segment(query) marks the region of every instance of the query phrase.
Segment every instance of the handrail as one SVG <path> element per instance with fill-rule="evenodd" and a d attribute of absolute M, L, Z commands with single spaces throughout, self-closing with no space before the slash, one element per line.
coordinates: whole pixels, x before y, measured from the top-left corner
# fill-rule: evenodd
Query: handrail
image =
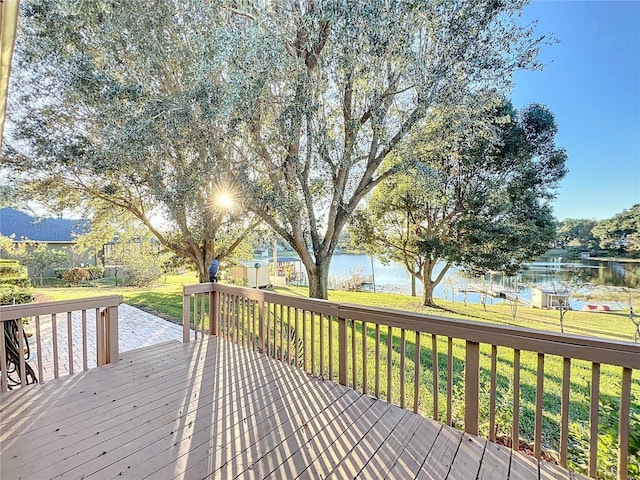
<path fill-rule="evenodd" d="M 54 301 L 0 306 L 0 321 L 4 321 L 14 319 L 32 316 L 46 315 L 56 313 L 84 310 L 96 308 L 105 308 L 119 306 L 122 302 L 122 296 L 118 295 L 112 295 L 108 296 L 94 297 L 80 299 Z"/>
<path fill-rule="evenodd" d="M 262 290 L 219 284 L 215 284 L 214 291 L 209 283 L 184 286 L 183 295 L 187 296 L 200 293 L 217 292 L 236 295 L 240 293 L 246 298 L 265 302 L 276 303 L 283 298 L 287 299 L 286 306 L 321 313 L 347 319 L 373 321 L 382 325 L 433 334 L 450 336 L 480 343 L 494 343 L 502 346 L 552 355 L 569 356 L 574 359 L 610 364 L 640 370 L 640 347 L 636 344 L 617 340 L 603 339 L 573 334 L 560 334 L 531 328 L 487 323 L 461 319 L 456 319 L 429 314 L 353 304 L 331 302 L 326 300 L 298 297 Z"/>
<path fill-rule="evenodd" d="M 116 360 L 119 354 L 118 337 L 118 307 L 122 301 L 122 295 L 101 296 L 82 299 L 0 306 L 0 326 L 4 327 L 7 322 L 15 322 L 14 330 L 21 333 L 17 335 L 19 343 L 12 351 L 21 353 L 28 344 L 27 336 L 22 333 L 22 319 L 31 319 L 35 335 L 35 346 L 38 373 L 36 381 L 43 382 L 48 369 L 43 366 L 45 361 L 43 350 L 49 350 L 51 354 L 53 377 L 58 379 L 62 362 L 70 375 L 75 372 L 74 352 L 82 349 L 82 370 L 88 370 L 90 362 L 89 353 L 94 354 L 93 348 L 89 346 L 88 333 L 93 327 L 87 324 L 88 312 L 94 317 L 96 341 L 95 356 L 95 365 L 100 366 Z M 16 372 L 19 378 L 19 385 L 23 387 L 28 383 L 24 372 L 33 373 L 23 354 L 17 354 L 18 360 L 8 358 L 4 332 L 0 337 L 0 391 L 4 391 L 18 385 L 9 383 L 8 372 Z M 82 346 L 75 345 L 73 339 L 81 328 Z M 66 345 L 60 345 L 60 339 L 64 340 L 66 336 Z"/>
<path fill-rule="evenodd" d="M 386 396 L 387 400 L 418 412 L 428 409 L 431 401 L 433 417 L 438 420 L 445 419 L 438 398 L 446 397 L 446 424 L 454 424 L 452 410 L 459 397 L 454 390 L 454 374 L 457 369 L 456 383 L 464 383 L 464 430 L 475 435 L 489 423 L 488 438 L 495 441 L 502 407 L 498 403 L 499 378 L 497 366 L 505 364 L 504 350 L 511 352 L 512 360 L 507 362 L 512 372 L 511 383 L 501 397 L 512 395 L 512 414 L 510 440 L 513 449 L 519 449 L 522 424 L 520 417 L 532 416 L 533 432 L 525 431 L 524 435 L 533 439 L 534 456 L 541 459 L 543 420 L 549 422 L 549 413 L 544 403 L 546 381 L 561 384 L 559 420 L 558 419 L 560 464 L 567 468 L 569 456 L 570 393 L 572 389 L 571 365 L 576 361 L 591 362 L 591 394 L 587 422 L 589 426 L 588 474 L 595 478 L 598 467 L 598 428 L 601 375 L 612 375 L 609 365 L 620 368 L 619 393 L 617 479 L 624 480 L 628 475 L 629 418 L 633 370 L 640 370 L 640 346 L 633 343 L 436 316 L 432 315 L 298 297 L 261 290 L 218 284 L 205 283 L 183 287 L 183 321 L 186 341 L 190 340 L 192 323 L 196 338 L 199 330 L 204 334 L 207 321 L 209 333 L 222 336 L 314 374 L 323 376 L 380 398 Z M 534 398 L 530 407 L 520 403 L 532 390 Z M 552 364 L 562 373 L 552 379 L 547 372 Z M 413 389 L 404 389 L 410 383 L 409 374 L 413 377 Z M 446 372 L 438 366 L 446 357 Z M 530 351 L 538 357 L 525 361 Z"/>
<path fill-rule="evenodd" d="M 359 305 L 339 304 L 340 317 L 358 320 L 375 319 L 385 325 L 439 335 L 445 335 L 481 343 L 498 344 L 502 346 L 552 355 L 569 356 L 574 359 L 611 364 L 634 369 L 640 369 L 640 348 L 637 344 L 615 340 L 611 340 L 572 334 L 560 334 L 523 327 L 493 324 L 460 319 L 455 319 L 433 315 L 401 311 L 383 308 L 373 308 Z"/>

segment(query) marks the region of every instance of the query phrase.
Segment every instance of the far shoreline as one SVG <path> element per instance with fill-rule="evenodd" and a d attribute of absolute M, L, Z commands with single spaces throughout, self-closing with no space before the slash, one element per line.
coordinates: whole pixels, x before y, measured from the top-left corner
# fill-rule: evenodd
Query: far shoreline
<path fill-rule="evenodd" d="M 615 262 L 626 263 L 640 263 L 640 258 L 635 258 L 615 257 L 586 257 L 585 260 L 609 261 Z"/>

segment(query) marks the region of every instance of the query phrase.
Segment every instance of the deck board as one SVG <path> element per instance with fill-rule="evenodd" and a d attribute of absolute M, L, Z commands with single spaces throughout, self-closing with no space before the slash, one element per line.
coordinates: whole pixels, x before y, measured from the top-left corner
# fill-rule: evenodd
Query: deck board
<path fill-rule="evenodd" d="M 486 445 L 486 440 L 464 433 L 449 473 L 449 478 L 462 480 L 470 478 L 476 478 L 478 473 Z"/>
<path fill-rule="evenodd" d="M 561 467 L 543 465 L 540 469 L 536 460 L 446 426 L 342 386 L 305 373 L 279 361 L 213 336 L 199 341 L 186 344 L 173 342 L 126 353 L 116 363 L 20 390 L 0 394 L 0 478 L 54 479 L 201 479 L 208 478 L 277 479 L 358 478 L 420 479 L 470 478 L 513 479 L 571 478 Z"/>
<path fill-rule="evenodd" d="M 507 478 L 509 473 L 511 458 L 511 452 L 510 448 L 491 442 L 487 442 L 483 455 L 482 464 L 481 464 L 477 479 L 480 480 L 488 480 L 496 478 Z"/>
<path fill-rule="evenodd" d="M 421 469 L 425 459 L 428 455 L 434 444 L 443 426 L 432 420 L 417 416 L 418 420 L 418 426 L 410 438 L 408 442 L 403 448 L 397 460 L 385 477 L 385 479 L 402 478 L 415 478 Z"/>
<path fill-rule="evenodd" d="M 302 432 L 307 437 L 305 442 L 285 462 L 266 474 L 264 478 L 317 478 L 315 469 L 323 462 L 333 462 L 334 466 L 348 449 L 348 445 L 345 441 L 346 434 L 358 417 L 367 415 L 374 402 L 371 398 L 360 395 L 353 391 L 348 395 L 343 396 L 335 402 L 333 412 L 327 411 L 325 416 L 317 416 L 305 426 Z"/>
<path fill-rule="evenodd" d="M 420 480 L 436 480 L 448 477 L 449 471 L 463 437 L 463 433 L 454 429 L 442 428 L 439 433 L 433 445 L 424 461 L 416 478 Z"/>

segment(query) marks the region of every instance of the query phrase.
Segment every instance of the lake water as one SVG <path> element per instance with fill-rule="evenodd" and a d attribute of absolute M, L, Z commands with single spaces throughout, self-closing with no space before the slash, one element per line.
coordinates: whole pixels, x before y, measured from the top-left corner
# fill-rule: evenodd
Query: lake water
<path fill-rule="evenodd" d="M 516 281 L 524 299 L 530 296 L 530 285 L 547 285 L 554 282 L 575 279 L 595 285 L 616 286 L 625 286 L 633 288 L 640 288 L 640 263 L 624 263 L 612 261 L 601 261 L 586 259 L 565 263 L 559 258 L 554 261 L 532 263 L 527 270 L 520 274 L 517 278 L 504 278 L 500 273 L 485 277 L 486 283 L 515 288 Z M 337 284 L 357 274 L 368 276 L 374 274 L 376 291 L 405 294 L 411 294 L 411 278 L 402 264 L 393 262 L 385 266 L 375 259 L 372 264 L 370 258 L 365 255 L 347 254 L 335 254 L 332 259 L 329 274 L 329 286 Z M 463 280 L 460 274 L 460 268 L 452 267 L 434 291 L 434 297 L 459 301 L 463 301 L 465 295 L 459 292 L 470 280 Z M 480 294 L 468 293 L 467 302 L 478 303 L 482 300 Z M 416 293 L 420 296 L 422 292 L 422 283 L 416 280 Z M 582 304 L 575 304 L 572 308 L 580 308 Z M 371 290 L 373 286 L 364 286 Z M 501 301 L 493 298 L 493 302 Z"/>
<path fill-rule="evenodd" d="M 583 259 L 564 263 L 560 257 L 548 259 L 548 261 L 531 263 L 528 269 L 516 277 L 506 278 L 502 274 L 486 275 L 485 283 L 519 290 L 522 298 L 526 300 L 531 297 L 531 286 L 536 285 L 544 286 L 560 281 L 576 280 L 594 285 L 640 288 L 640 263 L 628 263 Z M 397 293 L 411 295 L 411 277 L 401 263 L 394 262 L 384 265 L 377 260 L 372 261 L 367 255 L 334 254 L 329 270 L 329 289 L 356 275 L 374 276 L 376 292 Z M 443 279 L 434 290 L 434 297 L 463 302 L 465 295 L 461 291 L 471 283 L 480 283 L 480 279 L 463 279 L 460 267 L 451 267 Z M 471 303 L 481 303 L 481 295 L 477 293 L 468 293 L 466 300 Z M 422 283 L 416 280 L 416 295 L 422 296 Z M 572 308 L 582 308 L 583 302 L 572 302 Z M 364 285 L 363 290 L 373 291 L 373 285 Z M 297 269 L 302 268 L 301 263 L 296 263 Z M 490 299 L 495 303 L 501 299 Z"/>

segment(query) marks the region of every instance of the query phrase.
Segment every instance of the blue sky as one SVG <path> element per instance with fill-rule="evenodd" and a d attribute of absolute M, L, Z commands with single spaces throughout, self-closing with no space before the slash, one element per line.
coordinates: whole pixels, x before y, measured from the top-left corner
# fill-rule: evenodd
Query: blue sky
<path fill-rule="evenodd" d="M 546 105 L 554 112 L 559 129 L 556 144 L 567 149 L 569 172 L 561 184 L 554 204 L 554 213 L 557 218 L 609 218 L 636 203 L 640 203 L 640 0 L 618 1 L 539 1 L 531 2 L 523 11 L 523 22 L 538 19 L 536 34 L 553 34 L 561 43 L 542 47 L 539 58 L 547 65 L 543 71 L 515 73 L 515 85 L 511 98 L 517 108 L 535 102 Z"/>

